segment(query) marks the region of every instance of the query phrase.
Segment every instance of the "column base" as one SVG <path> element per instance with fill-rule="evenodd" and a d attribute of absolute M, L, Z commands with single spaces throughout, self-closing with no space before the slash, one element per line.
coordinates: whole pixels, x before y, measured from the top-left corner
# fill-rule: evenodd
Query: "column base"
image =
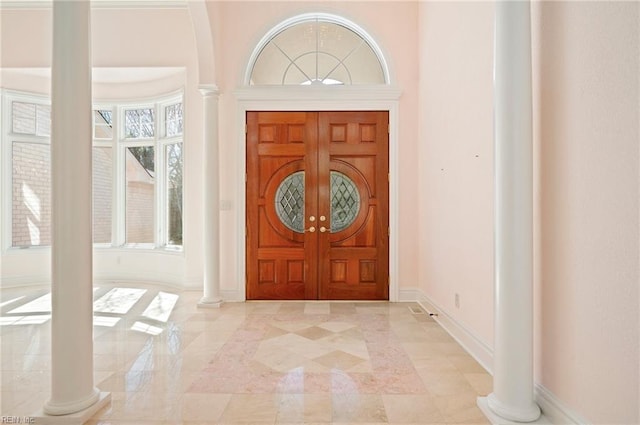
<path fill-rule="evenodd" d="M 220 298 L 215 298 L 203 297 L 197 304 L 198 308 L 220 308 L 224 301 Z"/>
<path fill-rule="evenodd" d="M 535 402 L 530 410 L 516 412 L 496 405 L 497 401 L 493 393 L 486 397 L 477 397 L 477 405 L 487 418 L 493 425 L 516 425 L 524 423 L 548 425 L 552 424 L 542 413 Z"/>
<path fill-rule="evenodd" d="M 52 415 L 46 413 L 44 408 L 35 413 L 32 417 L 34 419 L 34 423 L 38 425 L 80 425 L 86 423 L 91 418 L 100 410 L 110 404 L 111 400 L 111 393 L 107 392 L 99 392 L 97 401 L 84 409 L 70 414 Z"/>

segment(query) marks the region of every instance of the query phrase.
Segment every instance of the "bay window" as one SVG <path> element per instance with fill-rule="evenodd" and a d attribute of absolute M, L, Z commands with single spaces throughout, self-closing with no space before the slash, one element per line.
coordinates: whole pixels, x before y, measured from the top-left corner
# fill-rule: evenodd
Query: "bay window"
<path fill-rule="evenodd" d="M 139 103 L 102 103 L 93 107 L 93 241 L 100 246 L 182 249 L 182 223 L 183 130 L 184 126 L 182 95 L 176 94 Z M 47 98 L 23 93 L 4 91 L 3 96 L 3 127 L 8 130 L 2 134 L 3 162 L 11 171 L 2 174 L 5 195 L 3 199 L 4 210 L 9 217 L 3 233 L 3 246 L 7 248 L 25 248 L 50 245 L 51 196 L 50 109 Z"/>

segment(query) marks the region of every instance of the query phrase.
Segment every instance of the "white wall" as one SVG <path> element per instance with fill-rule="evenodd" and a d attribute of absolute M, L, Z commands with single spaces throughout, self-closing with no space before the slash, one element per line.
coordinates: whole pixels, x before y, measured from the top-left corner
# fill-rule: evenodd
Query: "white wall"
<path fill-rule="evenodd" d="M 177 286 L 201 288 L 202 282 L 202 160 L 202 100 L 198 89 L 198 58 L 191 19 L 187 9 L 116 9 L 94 8 L 92 12 L 92 51 L 94 72 L 93 101 L 121 101 L 151 97 L 184 89 L 185 130 L 184 249 L 182 253 L 115 248 L 97 249 L 94 256 L 94 275 L 97 280 L 126 280 L 156 282 Z M 0 12 L 2 26 L 1 87 L 6 88 L 48 94 L 50 87 L 48 76 L 51 52 L 51 9 L 10 9 L 2 8 Z M 48 283 L 50 279 L 50 248 L 2 251 L 1 263 L 1 285 L 17 285 L 33 283 Z"/>
<path fill-rule="evenodd" d="M 420 260 L 419 288 L 435 305 L 469 330 L 484 344 L 491 346 L 493 338 L 493 148 L 492 103 L 493 3 L 423 2 L 420 8 L 420 198 Z M 455 294 L 459 294 L 459 307 L 455 307 Z"/>

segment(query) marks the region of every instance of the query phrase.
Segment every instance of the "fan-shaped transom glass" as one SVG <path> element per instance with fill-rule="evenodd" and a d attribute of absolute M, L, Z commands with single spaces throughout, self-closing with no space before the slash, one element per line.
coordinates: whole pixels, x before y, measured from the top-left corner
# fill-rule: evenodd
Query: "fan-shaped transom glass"
<path fill-rule="evenodd" d="M 258 55 L 252 68 L 250 84 L 255 85 L 314 85 L 385 84 L 385 75 L 379 57 L 368 42 L 353 30 L 337 23 L 317 18 L 294 24 L 277 33 L 264 46 Z"/>

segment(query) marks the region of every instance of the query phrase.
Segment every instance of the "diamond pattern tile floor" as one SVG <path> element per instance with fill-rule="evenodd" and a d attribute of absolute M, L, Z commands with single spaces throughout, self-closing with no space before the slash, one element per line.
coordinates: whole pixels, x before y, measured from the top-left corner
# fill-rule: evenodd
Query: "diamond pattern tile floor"
<path fill-rule="evenodd" d="M 103 286 L 94 291 L 94 299 L 114 311 L 94 323 L 94 378 L 96 387 L 112 393 L 112 403 L 90 420 L 89 425 L 232 424 L 488 424 L 475 404 L 477 396 L 487 394 L 491 388 L 491 377 L 415 303 L 341 302 L 262 302 L 228 303 L 215 310 L 199 310 L 196 306 L 201 293 L 161 290 L 178 296 L 176 304 L 167 303 L 154 319 L 145 317 L 144 313 L 160 291 L 157 287 L 140 285 Z M 47 288 L 3 290 L 0 298 L 1 372 L 0 416 L 28 416 L 41 408 L 49 395 L 50 365 L 50 328 L 47 310 L 32 314 L 26 319 L 16 320 L 10 311 L 48 294 Z M 102 298 L 116 288 L 121 292 L 142 294 L 138 300 L 129 299 L 125 311 Z"/>

